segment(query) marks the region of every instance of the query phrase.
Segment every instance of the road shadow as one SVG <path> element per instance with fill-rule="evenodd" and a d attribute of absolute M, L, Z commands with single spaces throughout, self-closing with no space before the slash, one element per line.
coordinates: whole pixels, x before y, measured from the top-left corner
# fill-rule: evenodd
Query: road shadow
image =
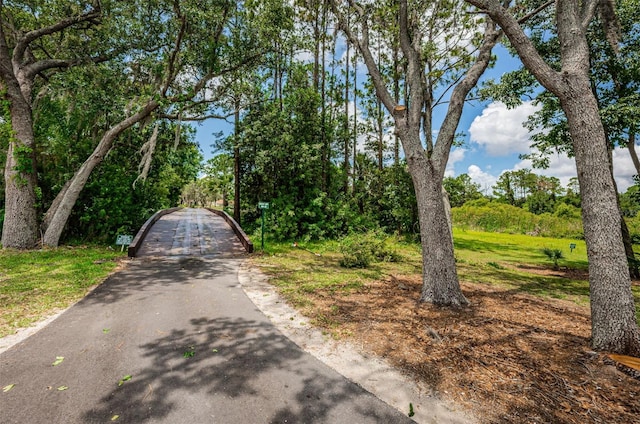
<path fill-rule="evenodd" d="M 138 347 L 147 364 L 144 368 L 132 371 L 132 378 L 102 398 L 98 404 L 82 416 L 83 422 L 106 422 L 117 413 L 119 422 L 137 423 L 145 421 L 156 422 L 172 422 L 178 410 L 183 422 L 189 422 L 189 406 L 195 403 L 194 420 L 209 415 L 212 422 L 334 422 L 347 411 L 357 418 L 357 422 L 404 422 L 403 415 L 388 407 L 380 408 L 381 403 L 362 389 L 333 372 L 328 372 L 322 364 L 307 355 L 268 323 L 240 318 L 212 318 L 191 319 L 189 329 L 176 329 Z"/>
<path fill-rule="evenodd" d="M 137 259 L 129 263 L 126 268 L 113 274 L 87 296 L 77 304 L 81 306 L 87 306 L 93 304 L 106 304 L 115 303 L 126 299 L 135 296 L 136 300 L 144 300 L 150 296 L 166 294 L 172 287 L 177 287 L 197 278 L 213 278 L 217 276 L 236 272 L 243 256 L 235 256 L 212 259 L 193 257 L 184 257 L 169 259 Z"/>

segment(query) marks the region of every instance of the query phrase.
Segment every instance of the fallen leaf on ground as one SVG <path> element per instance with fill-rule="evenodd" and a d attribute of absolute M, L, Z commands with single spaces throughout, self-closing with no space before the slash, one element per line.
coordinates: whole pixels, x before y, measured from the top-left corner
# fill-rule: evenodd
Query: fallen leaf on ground
<path fill-rule="evenodd" d="M 125 381 L 127 381 L 131 380 L 132 376 L 130 375 L 126 375 L 119 381 L 118 386 L 122 386 L 123 385 Z"/>

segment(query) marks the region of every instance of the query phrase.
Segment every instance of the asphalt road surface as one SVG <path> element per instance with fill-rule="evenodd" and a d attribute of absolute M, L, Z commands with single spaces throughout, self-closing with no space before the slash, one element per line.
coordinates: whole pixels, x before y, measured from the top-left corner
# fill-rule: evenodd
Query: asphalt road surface
<path fill-rule="evenodd" d="M 403 423 L 411 420 L 304 352 L 280 333 L 246 296 L 238 284 L 237 275 L 243 256 L 242 247 L 224 221 L 208 211 L 188 209 L 162 217 L 149 233 L 137 259 L 43 329 L 0 355 L 0 387 L 14 385 L 7 393 L 0 392 L 0 423 L 190 423 Z"/>

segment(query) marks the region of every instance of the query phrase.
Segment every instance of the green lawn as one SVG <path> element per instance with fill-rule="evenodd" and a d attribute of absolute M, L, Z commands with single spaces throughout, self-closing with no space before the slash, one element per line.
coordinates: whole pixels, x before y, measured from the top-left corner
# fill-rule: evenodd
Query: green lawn
<path fill-rule="evenodd" d="M 464 282 L 499 285 L 517 291 L 545 297 L 568 299 L 582 305 L 589 305 L 589 285 L 585 275 L 588 266 L 585 241 L 472 231 L 454 229 L 454 240 L 459 279 Z M 299 306 L 303 307 L 311 302 L 306 294 L 318 290 L 345 291 L 361 288 L 366 282 L 394 275 L 421 274 L 420 245 L 393 240 L 390 246 L 400 254 L 402 259 L 398 262 L 379 262 L 366 269 L 347 269 L 339 265 L 341 255 L 338 241 L 310 243 L 296 247 L 289 243 L 267 243 L 265 254 L 256 256 L 255 262 L 266 272 L 274 277 L 272 281 L 288 300 Z M 562 250 L 564 258 L 558 262 L 560 271 L 545 274 L 540 272 L 546 270 L 552 271 L 553 263 L 543 252 L 544 247 Z M 636 305 L 640 305 L 640 289 L 637 285 L 632 287 L 636 301 Z M 570 244 L 576 244 L 572 252 Z M 640 322 L 640 306 L 637 315 Z"/>
<path fill-rule="evenodd" d="M 0 250 L 0 337 L 13 333 L 19 328 L 26 327 L 57 310 L 68 306 L 83 297 L 90 287 L 100 283 L 117 266 L 116 259 L 124 255 L 124 253 L 99 247 L 88 247 L 86 248 L 63 248 L 24 252 L 9 250 Z"/>
<path fill-rule="evenodd" d="M 492 233 L 464 230 L 454 228 L 454 242 L 456 250 L 456 257 L 460 260 L 472 263 L 503 263 L 515 265 L 521 264 L 546 266 L 553 264 L 542 252 L 543 248 L 559 249 L 563 252 L 565 259 L 560 261 L 559 266 L 585 270 L 588 266 L 585 241 L 581 240 L 560 239 L 543 237 L 536 237 L 518 234 Z M 570 244 L 575 244 L 576 248 L 571 251 Z"/>

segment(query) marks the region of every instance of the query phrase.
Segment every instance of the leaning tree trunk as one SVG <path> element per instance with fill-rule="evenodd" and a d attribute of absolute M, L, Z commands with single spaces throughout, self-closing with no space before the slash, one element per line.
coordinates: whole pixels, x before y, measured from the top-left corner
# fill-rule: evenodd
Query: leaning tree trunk
<path fill-rule="evenodd" d="M 582 216 L 589 263 L 589 276 L 591 296 L 592 336 L 592 347 L 597 350 L 640 355 L 640 333 L 636 320 L 634 299 L 632 295 L 626 255 L 622 242 L 621 225 L 621 216 L 618 209 L 614 182 L 609 167 L 605 133 L 599 114 L 597 104 L 591 90 L 588 76 L 567 73 L 565 78 L 568 88 L 560 99 L 562 107 L 566 115 L 573 142 L 582 199 Z"/>
<path fill-rule="evenodd" d="M 60 193 L 61 199 L 56 198 L 52 206 L 55 210 L 48 211 L 46 215 L 51 217 L 43 238 L 43 244 L 53 247 L 58 246 L 61 235 L 76 202 L 88 179 L 92 172 L 102 161 L 111 148 L 118 136 L 127 129 L 151 114 L 159 105 L 156 101 L 150 101 L 138 112 L 130 117 L 120 122 L 105 133 L 91 155 L 74 175 L 65 190 Z"/>
<path fill-rule="evenodd" d="M 466 0 L 491 16 L 501 26 L 526 67 L 542 85 L 557 96 L 566 115 L 574 150 L 582 200 L 582 216 L 589 263 L 589 274 L 592 320 L 592 345 L 593 349 L 640 355 L 640 334 L 635 315 L 635 308 L 621 232 L 621 217 L 617 207 L 616 192 L 609 164 L 605 131 L 599 114 L 597 102 L 591 88 L 589 70 L 589 49 L 586 36 L 586 30 L 598 6 L 597 0 L 586 0 L 579 2 L 572 0 L 556 0 L 556 25 L 558 36 L 562 69 L 556 72 L 543 58 L 513 15 L 497 0 Z"/>

